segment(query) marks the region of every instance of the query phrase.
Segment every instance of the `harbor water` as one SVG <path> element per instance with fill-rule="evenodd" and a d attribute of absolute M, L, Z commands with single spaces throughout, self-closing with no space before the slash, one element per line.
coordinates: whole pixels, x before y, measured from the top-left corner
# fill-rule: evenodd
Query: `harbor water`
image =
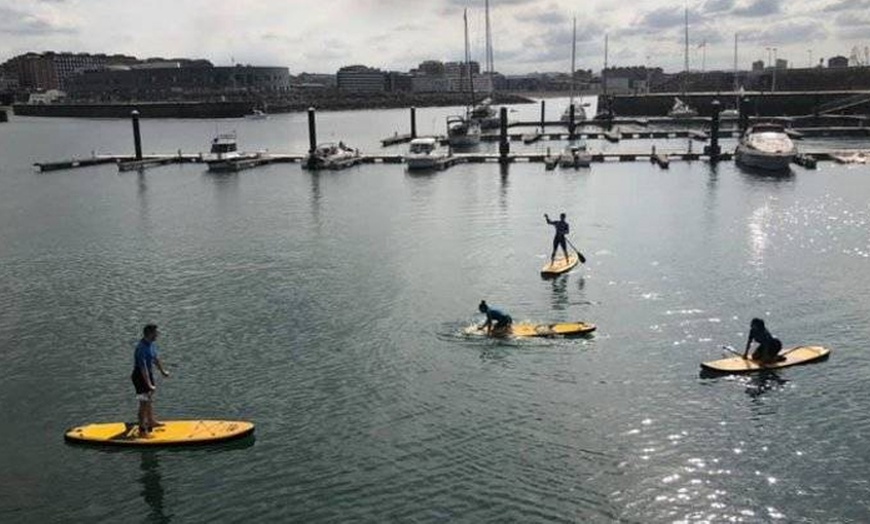
<path fill-rule="evenodd" d="M 308 172 L 296 164 L 277 164 L 232 174 L 209 174 L 200 163 L 121 173 L 113 165 L 38 174 L 31 163 L 133 151 L 130 121 L 12 118 L 0 127 L 0 363 L 0 520 L 7 522 L 558 522 L 866 522 L 870 517 L 870 353 L 870 167 L 826 163 L 774 177 L 744 172 L 731 163 L 673 162 L 667 171 L 646 162 L 593 164 L 590 169 L 545 171 L 541 163 L 463 164 L 435 173 L 408 173 L 402 165 L 363 165 L 337 172 Z M 145 451 L 65 445 L 63 431 L 78 424 L 136 419 L 136 400 L 129 380 L 134 345 L 147 322 L 159 323 L 161 356 L 172 376 L 158 382 L 156 413 L 163 419 L 243 419 L 256 423 L 255 439 L 217 447 Z M 144 153 L 200 152 L 217 132 L 236 131 L 240 150 L 303 153 L 308 149 L 306 114 L 287 114 L 263 120 L 142 121 Z M 761 375 L 709 378 L 699 374 L 699 362 L 724 357 L 723 344 L 743 350 L 751 318 L 760 316 L 785 346 L 812 344 L 832 348 L 830 360 Z M 599 327 L 591 338 L 518 341 L 464 338 L 462 328 L 482 320 L 476 309 L 481 299 L 510 313 L 515 321 L 588 321 Z M 318 137 L 378 153 L 380 138 L 409 131 L 407 109 L 318 113 Z M 538 275 L 550 252 L 553 229 L 543 218 L 566 212 L 572 240 L 588 262 L 557 280 L 544 280 Z M 686 151 L 687 140 L 594 142 L 590 150 Z M 443 134 L 448 108 L 417 109 L 418 132 Z M 565 143 L 543 141 L 533 145 L 511 144 L 512 151 L 561 149 Z M 536 119 L 539 105 L 513 107 L 512 118 Z M 547 110 L 557 119 L 567 101 L 547 100 Z M 831 140 L 810 144 L 819 147 L 868 147 Z"/>

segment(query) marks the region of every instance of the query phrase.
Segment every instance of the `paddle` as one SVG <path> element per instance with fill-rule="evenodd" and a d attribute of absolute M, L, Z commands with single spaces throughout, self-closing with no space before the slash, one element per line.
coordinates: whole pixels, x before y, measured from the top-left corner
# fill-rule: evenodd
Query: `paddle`
<path fill-rule="evenodd" d="M 734 354 L 735 355 L 747 360 L 750 360 L 746 357 L 741 353 L 732 348 L 731 346 L 723 345 L 722 348 Z"/>
<path fill-rule="evenodd" d="M 570 246 L 574 249 L 577 255 L 580 262 L 581 263 L 585 263 L 586 259 L 582 253 L 578 250 L 570 240 L 566 237 L 566 240 Z"/>

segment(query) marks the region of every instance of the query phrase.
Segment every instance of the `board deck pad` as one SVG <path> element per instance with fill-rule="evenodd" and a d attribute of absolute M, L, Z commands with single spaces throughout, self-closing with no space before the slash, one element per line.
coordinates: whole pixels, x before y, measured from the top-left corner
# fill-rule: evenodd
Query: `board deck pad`
<path fill-rule="evenodd" d="M 827 358 L 831 350 L 820 346 L 797 346 L 779 353 L 786 358 L 783 360 L 766 364 L 739 356 L 701 363 L 701 367 L 706 370 L 724 373 L 745 373 L 764 370 L 776 369 L 813 362 Z"/>
<path fill-rule="evenodd" d="M 538 324 L 530 323 L 512 323 L 510 331 L 503 336 L 526 337 L 538 337 L 577 336 L 591 333 L 596 330 L 596 325 L 584 322 L 573 322 L 569 323 Z M 485 335 L 485 331 L 478 326 L 474 325 L 465 329 L 465 333 L 471 335 Z"/>
<path fill-rule="evenodd" d="M 146 435 L 142 435 L 136 423 L 120 422 L 90 424 L 69 429 L 65 434 L 65 439 L 71 442 L 127 446 L 163 446 L 217 443 L 244 437 L 254 433 L 254 423 L 242 421 L 210 420 L 170 420 L 155 428 Z"/>
<path fill-rule="evenodd" d="M 566 272 L 574 268 L 579 263 L 579 257 L 575 254 L 571 254 L 567 260 L 563 257 L 556 258 L 552 264 L 548 262 L 547 264 L 542 267 L 541 274 L 543 276 L 555 276 Z"/>

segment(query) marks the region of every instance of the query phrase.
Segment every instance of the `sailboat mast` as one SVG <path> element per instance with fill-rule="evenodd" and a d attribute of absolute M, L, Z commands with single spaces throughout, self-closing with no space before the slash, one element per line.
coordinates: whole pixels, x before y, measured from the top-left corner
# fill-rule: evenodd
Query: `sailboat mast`
<path fill-rule="evenodd" d="M 571 61 L 571 86 L 569 108 L 572 108 L 574 105 L 574 95 L 576 87 L 575 84 L 576 70 L 575 66 L 576 54 L 576 17 L 574 17 L 573 22 L 572 50 Z"/>
<path fill-rule="evenodd" d="M 465 54 L 465 68 L 468 73 L 470 94 L 471 96 L 469 105 L 473 105 L 474 101 L 474 92 L 473 75 L 470 64 L 469 45 L 468 33 L 467 12 L 467 8 L 464 11 L 464 32 Z"/>
<path fill-rule="evenodd" d="M 688 56 L 689 50 L 689 39 L 688 16 L 688 8 L 687 5 L 685 9 L 684 40 L 684 70 L 682 95 L 685 97 L 687 88 L 687 84 L 689 68 L 689 60 Z"/>
<path fill-rule="evenodd" d="M 491 80 L 494 70 L 494 64 L 492 46 L 492 41 L 489 6 L 489 0 L 485 0 L 485 21 L 486 65 L 487 71 Z"/>
<path fill-rule="evenodd" d="M 734 64 L 733 68 L 734 74 L 734 90 L 736 94 L 738 87 L 738 33 L 735 33 L 734 38 Z"/>
<path fill-rule="evenodd" d="M 603 88 L 605 99 L 607 96 L 608 89 L 607 86 L 607 79 L 608 57 L 608 34 L 605 34 L 604 60 L 604 69 L 602 72 L 602 76 Z"/>

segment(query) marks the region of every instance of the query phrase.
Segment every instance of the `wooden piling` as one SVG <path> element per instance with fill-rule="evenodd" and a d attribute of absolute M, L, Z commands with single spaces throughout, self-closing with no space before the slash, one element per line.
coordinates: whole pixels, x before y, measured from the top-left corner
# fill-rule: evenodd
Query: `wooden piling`
<path fill-rule="evenodd" d="M 308 120 L 309 142 L 309 154 L 313 154 L 316 148 L 317 144 L 316 132 L 315 115 L 315 107 L 309 107 L 308 112 Z"/>
<path fill-rule="evenodd" d="M 504 164 L 509 162 L 510 147 L 507 130 L 507 107 L 500 107 L 500 133 L 499 154 L 500 156 L 499 161 Z"/>
<path fill-rule="evenodd" d="M 410 129 L 411 129 L 410 133 L 411 139 L 417 138 L 416 123 L 416 107 L 410 107 Z"/>
<path fill-rule="evenodd" d="M 721 151 L 718 140 L 719 135 L 721 104 L 718 100 L 713 100 L 712 105 L 710 144 L 707 153 L 709 156 L 712 163 L 718 163 Z"/>
<path fill-rule="evenodd" d="M 140 129 L 139 122 L 139 113 L 137 110 L 133 110 L 131 114 L 134 139 L 135 159 L 138 161 L 142 161 L 142 150 Z"/>

